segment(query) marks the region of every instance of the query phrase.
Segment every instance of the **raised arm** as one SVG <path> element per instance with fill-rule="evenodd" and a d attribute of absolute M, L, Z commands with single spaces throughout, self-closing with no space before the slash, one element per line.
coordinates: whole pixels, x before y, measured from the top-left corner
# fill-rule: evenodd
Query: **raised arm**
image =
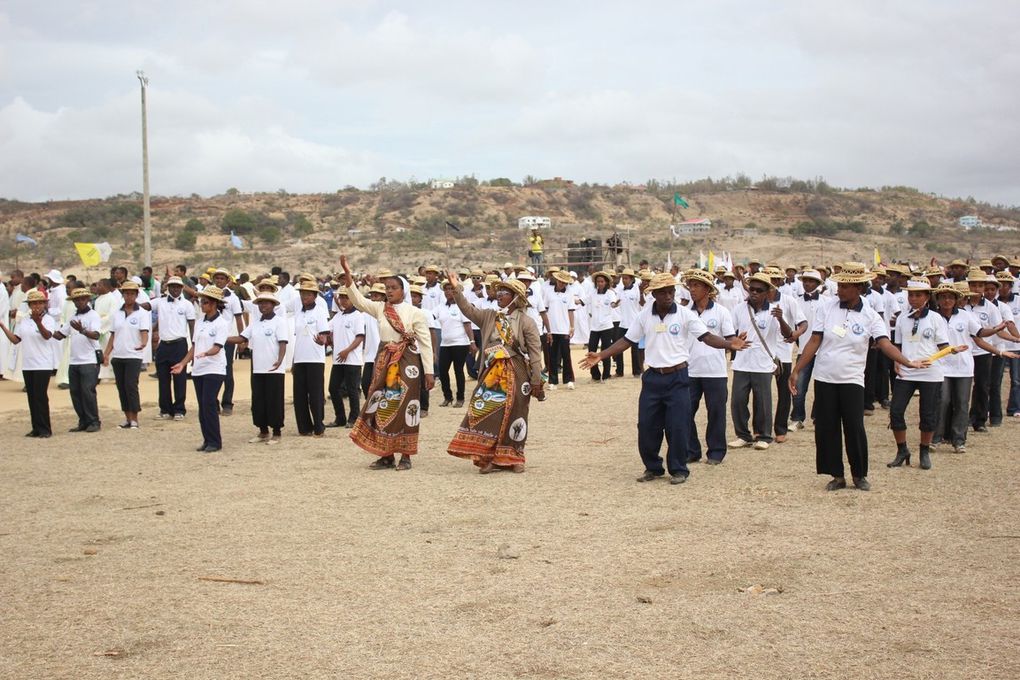
<path fill-rule="evenodd" d="M 372 301 L 367 299 L 356 286 L 347 261 L 346 255 L 341 255 L 340 261 L 340 265 L 343 272 L 344 284 L 348 291 L 348 296 L 355 308 L 370 315 L 374 318 L 382 320 L 385 306 L 385 303 Z"/>
<path fill-rule="evenodd" d="M 448 280 L 451 284 L 454 294 L 454 299 L 463 316 L 480 327 L 488 315 L 494 314 L 493 310 L 483 310 L 475 307 L 463 296 L 463 286 L 455 272 L 450 269 L 447 273 Z M 471 338 L 471 332 L 467 333 Z"/>

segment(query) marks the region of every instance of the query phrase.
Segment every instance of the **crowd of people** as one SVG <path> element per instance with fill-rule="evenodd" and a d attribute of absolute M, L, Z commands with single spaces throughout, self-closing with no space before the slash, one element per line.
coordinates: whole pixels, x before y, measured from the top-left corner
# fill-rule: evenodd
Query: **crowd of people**
<path fill-rule="evenodd" d="M 286 423 L 286 374 L 290 373 L 294 423 L 299 436 L 322 437 L 328 428 L 346 428 L 354 444 L 376 457 L 371 469 L 410 470 L 437 376 L 443 398 L 438 407 L 465 410 L 448 448 L 448 454 L 473 461 L 481 473 L 524 470 L 530 401 L 558 389 L 577 389 L 572 344 L 587 348 L 576 367 L 589 372 L 591 386 L 632 375 L 641 379 L 637 446 L 644 469 L 640 483 L 667 476 L 672 484 L 683 483 L 695 462 L 720 465 L 731 448 L 765 451 L 813 423 L 817 472 L 831 477 L 828 490 L 846 488 L 844 449 L 854 487 L 870 489 L 865 418 L 888 409 L 894 467 L 911 464 L 906 406 L 918 394 L 918 468 L 929 469 L 936 446 L 964 453 L 969 435 L 1020 417 L 1020 297 L 1017 293 L 1020 260 L 998 255 L 973 265 L 961 260 L 919 267 L 903 263 L 780 266 L 753 260 L 729 270 L 631 268 L 620 264 L 574 272 L 542 264 L 541 243 L 531 239 L 531 267 L 507 261 L 501 268 L 448 270 L 430 264 L 406 275 L 387 270 L 354 274 L 345 257 L 329 277 L 305 273 L 293 277 L 278 267 L 254 277 L 215 267 L 191 277 L 183 264 L 157 278 L 149 267 L 132 278 L 125 267 L 112 267 L 109 277 L 88 284 L 53 270 L 42 276 L 15 271 L 0 288 L 0 374 L 23 381 L 31 418 L 29 437 L 51 437 L 48 388 L 53 377 L 68 393 L 78 421 L 72 432 L 94 433 L 102 429 L 96 386 L 102 379 L 115 381 L 124 431 L 140 429 L 139 377 L 153 370 L 159 386 L 158 419 L 186 420 L 190 374 L 201 433 L 200 453 L 214 453 L 224 446 L 219 419 L 233 414 L 235 355 L 250 359 L 252 444 L 278 445 Z M 703 402 L 708 419 L 702 436 L 694 419 Z M 1001 384 L 1009 372 L 1006 405 Z"/>

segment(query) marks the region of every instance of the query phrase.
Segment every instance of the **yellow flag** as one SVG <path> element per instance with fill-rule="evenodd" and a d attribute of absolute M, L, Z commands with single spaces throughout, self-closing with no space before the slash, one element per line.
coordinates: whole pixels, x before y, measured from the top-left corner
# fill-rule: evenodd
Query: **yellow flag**
<path fill-rule="evenodd" d="M 101 262 L 101 256 L 100 252 L 94 243 L 81 243 L 75 242 L 74 245 L 81 260 L 86 267 L 98 266 Z"/>
<path fill-rule="evenodd" d="M 708 256 L 708 269 L 707 269 L 710 273 L 714 271 L 714 252 L 710 250 Z"/>
<path fill-rule="evenodd" d="M 874 265 L 877 266 L 881 263 L 881 257 L 879 251 L 880 250 L 876 247 L 874 251 Z"/>

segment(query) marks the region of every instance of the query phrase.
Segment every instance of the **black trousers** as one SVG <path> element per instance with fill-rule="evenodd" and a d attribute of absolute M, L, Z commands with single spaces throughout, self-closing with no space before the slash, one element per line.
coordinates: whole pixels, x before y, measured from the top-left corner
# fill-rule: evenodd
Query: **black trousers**
<path fill-rule="evenodd" d="M 815 423 L 816 467 L 817 473 L 845 478 L 843 456 L 844 443 L 853 478 L 866 478 L 868 471 L 868 445 L 864 422 L 864 387 L 855 384 L 843 383 L 830 383 L 814 380 L 814 386 L 816 419 Z"/>
<path fill-rule="evenodd" d="M 970 423 L 974 427 L 984 426 L 988 418 L 992 361 L 992 355 L 987 354 L 974 357 L 974 379 L 970 410 Z"/>
<path fill-rule="evenodd" d="M 727 418 L 726 411 L 728 393 L 726 377 L 709 378 L 701 377 L 691 377 L 689 386 L 691 406 L 690 428 L 687 452 L 687 461 L 700 460 L 702 457 L 702 451 L 695 422 L 695 417 L 702 397 L 704 397 L 707 413 L 706 445 L 708 458 L 714 460 L 723 460 L 727 452 L 726 437 Z"/>
<path fill-rule="evenodd" d="M 865 410 L 873 410 L 876 401 L 880 399 L 878 392 L 878 378 L 879 368 L 878 355 L 882 352 L 874 347 L 870 347 L 867 353 L 864 381 L 865 381 Z"/>
<path fill-rule="evenodd" d="M 336 422 L 345 425 L 356 419 L 360 411 L 360 400 L 359 393 L 362 375 L 361 376 L 362 367 L 358 365 L 332 364 L 328 389 L 332 403 Z M 344 398 L 348 400 L 349 410 L 345 411 Z"/>
<path fill-rule="evenodd" d="M 895 376 L 894 363 L 892 360 L 879 350 L 877 350 L 877 363 L 878 369 L 875 381 L 875 395 L 879 403 L 887 402 L 890 396 L 891 376 Z"/>
<path fill-rule="evenodd" d="M 252 373 L 251 378 L 252 404 L 252 417 L 253 423 L 263 434 L 271 428 L 274 434 L 279 434 L 284 424 L 284 406 L 285 378 L 284 374 L 276 374 Z"/>
<path fill-rule="evenodd" d="M 200 426 L 205 446 L 210 446 L 222 449 L 222 441 L 219 416 L 218 394 L 224 383 L 225 376 L 221 374 L 210 374 L 199 376 L 192 376 L 194 383 L 198 408 Z"/>
<path fill-rule="evenodd" d="M 361 388 L 363 396 L 367 399 L 373 373 L 374 369 L 374 362 L 367 362 L 363 365 L 361 381 Z"/>
<path fill-rule="evenodd" d="M 623 351 L 613 357 L 613 361 L 616 377 L 622 377 L 624 373 L 623 354 Z M 614 322 L 612 339 L 614 343 L 620 339 L 625 335 L 626 329 L 620 327 L 620 322 Z"/>
<path fill-rule="evenodd" d="M 70 365 L 68 369 L 70 394 L 72 405 L 78 418 L 78 427 L 85 428 L 93 425 L 100 426 L 96 387 L 98 383 L 99 365 L 94 363 L 79 365 Z"/>
<path fill-rule="evenodd" d="M 159 408 L 161 414 L 173 415 L 186 413 L 186 402 L 188 377 L 185 371 L 173 376 L 171 372 L 171 367 L 182 360 L 188 353 L 188 344 L 186 340 L 182 339 L 170 342 L 161 342 L 157 347 L 154 358 L 156 366 L 159 388 Z"/>
<path fill-rule="evenodd" d="M 1001 389 L 1007 360 L 1001 357 L 993 355 L 990 366 L 989 399 L 989 423 L 993 425 L 1001 425 L 1003 418 L 1003 409 Z"/>
<path fill-rule="evenodd" d="M 445 400 L 453 400 L 453 394 L 449 372 L 452 364 L 456 383 L 456 398 L 459 402 L 464 400 L 465 388 L 465 374 L 464 370 L 469 347 L 468 345 L 459 345 L 455 346 L 444 346 L 439 348 L 439 375 Z"/>
<path fill-rule="evenodd" d="M 125 359 L 111 358 L 110 363 L 114 373 L 120 403 L 121 411 L 136 413 L 140 411 L 139 378 L 142 368 L 141 359 Z"/>
<path fill-rule="evenodd" d="M 637 344 L 633 344 L 630 349 L 631 370 L 633 376 L 639 376 L 643 371 L 643 350 L 639 349 Z M 616 375 L 622 378 L 624 371 L 622 357 L 622 352 L 616 356 Z M 616 341 L 624 337 L 629 328 L 618 327 L 617 330 Z"/>
<path fill-rule="evenodd" d="M 319 362 L 313 363 L 294 363 L 292 368 L 293 386 L 293 401 L 295 412 L 295 418 L 299 434 L 320 434 L 324 432 L 324 364 Z"/>
<path fill-rule="evenodd" d="M 32 428 L 30 430 L 38 435 L 52 435 L 52 430 L 50 418 L 48 394 L 48 384 L 53 372 L 52 370 L 23 370 L 22 374 L 26 391 Z"/>
<path fill-rule="evenodd" d="M 777 399 L 775 408 L 774 423 L 774 435 L 787 435 L 792 405 L 792 396 L 789 387 L 789 380 L 792 369 L 792 363 L 781 363 L 782 369 L 781 373 L 775 377 L 777 392 Z"/>
<path fill-rule="evenodd" d="M 480 330 L 473 330 L 473 338 L 477 351 L 473 354 L 468 355 L 466 364 L 468 376 L 472 379 L 477 379 L 479 370 L 482 344 L 481 339 L 481 334 Z"/>
<path fill-rule="evenodd" d="M 893 382 L 892 397 L 890 408 L 890 428 L 894 431 L 905 431 L 907 427 L 904 414 L 916 390 L 919 394 L 919 428 L 921 432 L 935 432 L 939 417 L 939 408 L 943 382 L 928 382 L 898 379 Z"/>
<path fill-rule="evenodd" d="M 220 403 L 223 408 L 232 409 L 234 404 L 233 403 L 234 385 L 233 366 L 235 351 L 235 345 L 231 344 L 227 344 L 223 349 L 225 353 L 227 362 L 226 373 L 223 383 L 223 394 Z"/>
<path fill-rule="evenodd" d="M 772 401 L 771 386 L 772 374 L 759 372 L 733 371 L 732 396 L 730 406 L 734 430 L 738 438 L 748 442 L 759 441 L 772 442 Z M 753 419 L 748 402 L 753 397 Z M 753 432 L 749 427 L 749 422 L 753 428 Z"/>
<path fill-rule="evenodd" d="M 423 415 L 428 413 L 430 405 L 430 392 L 426 389 L 424 379 L 423 377 L 421 385 L 419 400 L 420 400 L 420 407 Z M 418 364 L 423 376 L 425 374 L 423 361 L 420 355 L 418 355 Z"/>
<path fill-rule="evenodd" d="M 556 385 L 559 383 L 559 371 L 562 370 L 564 383 L 574 382 L 574 374 L 570 356 L 569 336 L 565 334 L 553 334 L 550 349 L 549 379 L 551 384 Z"/>
<path fill-rule="evenodd" d="M 588 351 L 591 352 L 601 351 L 607 349 L 613 344 L 616 331 L 614 327 L 609 329 L 598 331 L 593 331 L 589 332 Z M 607 358 L 601 362 L 601 371 L 599 364 L 594 365 L 589 371 L 593 380 L 607 379 L 611 377 L 611 359 Z"/>

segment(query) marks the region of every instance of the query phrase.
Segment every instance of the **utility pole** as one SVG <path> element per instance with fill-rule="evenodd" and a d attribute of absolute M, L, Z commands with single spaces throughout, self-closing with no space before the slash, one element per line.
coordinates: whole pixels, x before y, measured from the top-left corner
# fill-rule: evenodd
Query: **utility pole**
<path fill-rule="evenodd" d="M 141 85 L 142 138 L 143 174 L 143 227 L 144 265 L 152 267 L 151 230 L 150 205 L 149 172 L 147 137 L 147 111 L 146 100 L 147 88 L 149 81 L 142 70 L 137 70 L 136 75 Z"/>

